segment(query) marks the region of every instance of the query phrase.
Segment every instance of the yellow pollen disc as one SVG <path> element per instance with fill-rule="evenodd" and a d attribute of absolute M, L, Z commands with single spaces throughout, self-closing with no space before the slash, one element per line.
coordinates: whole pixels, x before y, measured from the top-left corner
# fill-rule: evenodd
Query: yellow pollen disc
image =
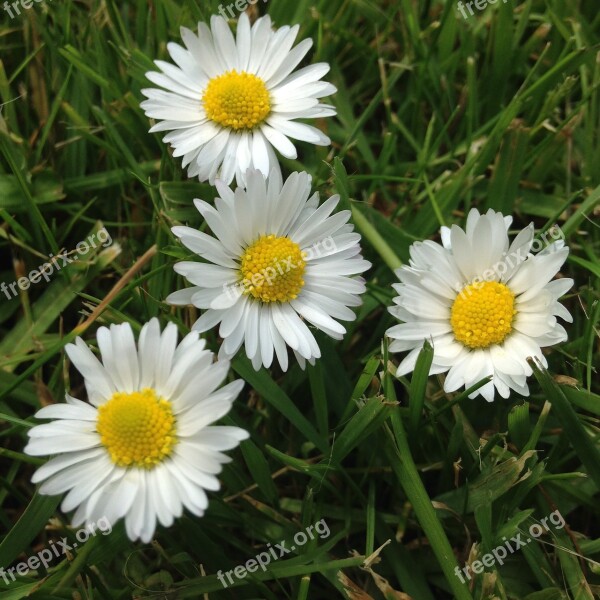
<path fill-rule="evenodd" d="M 264 302 L 288 302 L 296 298 L 304 285 L 303 274 L 306 266 L 305 255 L 297 244 L 288 238 L 271 235 L 261 237 L 247 248 L 241 259 L 240 275 L 244 293 Z"/>
<path fill-rule="evenodd" d="M 492 345 L 501 343 L 512 330 L 512 323 L 516 311 L 514 307 L 514 295 L 506 285 L 496 282 L 482 282 L 466 286 L 459 294 L 452 305 L 451 314 L 451 323 L 456 340 L 471 348 L 486 348 Z"/>
<path fill-rule="evenodd" d="M 169 456 L 177 442 L 176 433 L 176 422 L 170 402 L 158 396 L 153 389 L 147 388 L 141 391 L 131 393 L 117 392 L 104 404 L 98 410 L 97 431 L 113 462 L 120 467 L 133 467 L 152 468 Z"/>
<path fill-rule="evenodd" d="M 262 122 L 270 113 L 271 105 L 269 93 L 263 80 L 255 75 L 243 71 L 239 72 L 232 70 L 210 80 L 203 94 L 202 101 L 207 117 L 220 125 L 236 130 L 243 129 L 252 129 Z"/>

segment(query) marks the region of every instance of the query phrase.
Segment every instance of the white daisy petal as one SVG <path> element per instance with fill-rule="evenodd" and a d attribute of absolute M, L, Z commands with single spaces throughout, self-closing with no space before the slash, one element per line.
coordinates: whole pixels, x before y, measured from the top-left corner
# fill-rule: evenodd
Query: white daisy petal
<path fill-rule="evenodd" d="M 285 54 L 281 51 L 279 64 L 274 60 L 262 74 L 270 87 L 274 88 L 274 92 L 277 92 L 277 87 L 283 79 L 285 79 L 301 61 L 313 45 L 313 41 L 309 38 L 300 42 L 294 49 Z"/>
<path fill-rule="evenodd" d="M 543 256 L 532 256 L 528 258 L 508 282 L 511 289 L 515 294 L 522 295 L 521 300 L 523 301 L 534 297 L 550 280 L 558 271 L 568 256 L 569 249 L 566 247 L 556 252 L 547 254 Z"/>
<path fill-rule="evenodd" d="M 248 66 L 248 61 L 251 54 L 251 28 L 249 19 L 247 14 L 244 12 L 239 16 L 236 34 L 236 44 L 238 67 L 241 71 L 245 71 Z"/>
<path fill-rule="evenodd" d="M 289 304 L 306 320 L 316 327 L 322 330 L 335 339 L 342 339 L 347 330 L 344 327 L 328 315 L 318 307 L 304 300 L 296 299 Z"/>
<path fill-rule="evenodd" d="M 97 435 L 87 434 L 77 434 L 71 431 L 64 431 L 58 434 L 56 438 L 48 438 L 42 437 L 30 439 L 24 451 L 33 456 L 55 455 L 62 451 L 67 452 L 77 452 L 90 449 L 95 448 L 99 445 L 100 441 Z M 69 443 L 68 449 L 65 450 L 63 444 L 65 435 L 68 435 Z"/>
<path fill-rule="evenodd" d="M 176 291 L 169 294 L 165 300 L 168 303 L 174 305 L 179 305 L 184 306 L 193 304 L 192 299 L 194 295 L 200 288 L 196 286 Z"/>
<path fill-rule="evenodd" d="M 181 157 L 189 177 L 212 183 L 221 178 L 228 186 L 235 179 L 239 187 L 246 184 L 245 175 L 249 168 L 260 170 L 266 178 L 273 169 L 280 169 L 275 150 L 288 159 L 296 159 L 297 153 L 291 138 L 319 145 L 328 145 L 332 142 L 326 134 L 303 121 L 310 119 L 334 116 L 336 111 L 333 105 L 323 103 L 319 100 L 336 92 L 335 86 L 321 79 L 329 72 L 329 64 L 320 63 L 297 68 L 313 44 L 309 38 L 295 44 L 300 26 L 283 26 L 274 32 L 269 15 L 260 18 L 251 26 L 247 14 L 241 13 L 235 38 L 223 16 L 212 16 L 209 27 L 204 23 L 198 23 L 198 34 L 181 27 L 182 46 L 173 42 L 167 43 L 167 49 L 175 65 L 159 60 L 155 62 L 159 70 L 145 74 L 156 87 L 141 90 L 146 99 L 140 104 L 148 117 L 160 121 L 152 125 L 150 132 L 168 132 L 162 140 L 173 148 L 173 157 Z"/>
<path fill-rule="evenodd" d="M 213 310 L 211 309 L 202 314 L 192 327 L 193 330 L 201 333 L 210 329 L 220 322 L 222 320 L 224 311 Z"/>
<path fill-rule="evenodd" d="M 338 320 L 353 321 L 356 315 L 350 308 L 361 304 L 360 295 L 365 292 L 365 281 L 358 275 L 372 266 L 360 254 L 360 235 L 353 232 L 349 210 L 332 214 L 339 201 L 337 196 L 331 197 L 319 207 L 318 195 L 310 196 L 311 177 L 306 173 L 294 173 L 283 183 L 277 171 L 271 170 L 268 184 L 261 170 L 251 169 L 245 174 L 246 188 L 237 188 L 234 192 L 219 182 L 219 196 L 212 205 L 196 200 L 196 205 L 215 235 L 208 243 L 206 234 L 197 236 L 184 227 L 177 227 L 172 231 L 208 262 L 203 263 L 186 261 L 175 264 L 175 270 L 195 285 L 194 292 L 168 296 L 178 305 L 190 301 L 199 308 L 207 309 L 193 326 L 195 331 L 205 331 L 220 323 L 219 334 L 224 340 L 219 353 L 219 357 L 230 358 L 243 346 L 255 369 L 271 366 L 275 356 L 284 371 L 288 366 L 287 344 L 304 361 L 313 361 L 321 356 L 316 340 L 307 323 L 335 339 L 342 339 L 347 329 Z M 232 260 L 237 268 L 223 266 L 222 255 Z M 439 333 L 447 333 L 448 327 L 438 326 Z"/>
<path fill-rule="evenodd" d="M 156 473 L 155 477 L 158 481 L 159 485 L 157 492 L 161 497 L 161 502 L 169 513 L 175 518 L 181 517 L 183 510 L 183 504 L 181 499 L 177 493 L 173 484 L 169 470 L 164 463 L 155 469 Z"/>
<path fill-rule="evenodd" d="M 109 373 L 102 364 L 80 338 L 76 338 L 75 343 L 66 345 L 65 350 L 71 361 L 83 376 L 85 380 L 87 392 L 90 396 L 90 402 L 96 403 L 96 397 L 109 398 L 116 389 L 116 386 Z"/>
<path fill-rule="evenodd" d="M 102 479 L 111 475 L 114 468 L 105 453 L 93 462 L 87 461 L 78 463 L 55 474 L 49 478 L 41 485 L 40 490 L 41 494 L 54 495 L 63 493 L 74 488 L 78 489 L 82 487 L 93 491 L 100 484 Z M 72 510 L 72 506 L 67 510 Z"/>
<path fill-rule="evenodd" d="M 270 17 L 266 15 L 255 22 L 252 28 L 252 44 L 251 55 L 249 59 L 247 71 L 251 73 L 258 73 L 268 48 L 269 43 L 274 35 L 271 28 L 271 22 Z"/>
<path fill-rule="evenodd" d="M 530 254 L 534 232 L 532 225 L 522 230 L 510 245 L 508 234 L 512 219 L 490 209 L 483 215 L 473 208 L 468 214 L 465 231 L 456 225 L 441 228 L 442 245 L 429 241 L 414 243 L 410 249 L 410 264 L 395 271 L 401 283 L 392 285 L 397 293 L 389 312 L 401 322 L 387 330 L 386 334 L 391 340 L 389 348 L 392 352 L 408 352 L 398 367 L 398 377 L 413 371 L 424 340 L 433 342 L 434 354 L 430 374 L 447 373 L 444 384 L 445 392 L 453 392 L 462 387 L 469 388 L 486 377 L 492 378 L 469 397 L 481 396 L 492 402 L 496 390 L 505 399 L 514 391 L 525 396 L 530 394 L 525 380 L 533 373 L 527 359 L 533 357 L 547 368 L 547 360 L 540 349 L 567 340 L 567 333 L 557 321 L 558 317 L 570 322 L 572 314 L 557 300 L 572 287 L 573 281 L 569 279 L 550 281 L 565 261 L 569 250 L 563 243 L 553 244 L 537 255 Z"/>
<path fill-rule="evenodd" d="M 75 406 L 66 404 L 56 404 L 44 407 L 35 414 L 36 418 L 41 419 L 62 419 L 88 421 L 95 421 L 97 417 L 97 410 L 88 404 L 82 403 L 82 405 Z"/>
<path fill-rule="evenodd" d="M 61 454 L 51 459 L 37 470 L 32 477 L 32 483 L 36 484 L 41 482 L 58 472 L 68 468 L 75 464 L 94 460 L 104 454 L 104 450 L 100 448 L 94 448 L 94 449 L 77 452 L 71 452 L 67 454 Z"/>
<path fill-rule="evenodd" d="M 180 31 L 182 39 L 186 47 L 194 58 L 198 66 L 205 72 L 208 77 L 215 77 L 220 73 L 223 67 L 215 51 L 210 30 L 204 23 L 200 23 L 198 29 L 198 36 L 189 29 L 182 27 Z"/>
<path fill-rule="evenodd" d="M 267 141 L 261 130 L 256 130 L 252 136 L 252 147 L 251 149 L 252 159 L 254 167 L 261 171 L 265 177 L 269 175 L 270 159 L 267 145 Z"/>
<path fill-rule="evenodd" d="M 58 485 L 52 486 L 53 480 L 48 481 L 40 486 L 40 494 L 55 495 L 68 491 L 61 504 L 61 510 L 68 513 L 86 500 L 93 494 L 115 480 L 121 477 L 120 470 L 111 463 L 107 456 L 104 454 L 96 460 L 84 465 L 80 465 L 81 469 L 65 471 L 56 476 L 55 480 Z"/>
<path fill-rule="evenodd" d="M 266 124 L 261 125 L 261 131 L 266 139 L 276 150 L 286 158 L 291 159 L 296 159 L 298 155 L 295 147 L 288 137 L 278 130 Z"/>
<path fill-rule="evenodd" d="M 291 138 L 312 143 L 312 144 L 325 146 L 331 144 L 331 139 L 316 128 L 303 123 L 299 123 L 288 119 L 282 114 L 273 113 L 266 121 L 269 126 L 284 135 Z"/>
<path fill-rule="evenodd" d="M 32 481 L 40 484 L 39 493 L 52 495 L 65 494 L 61 506 L 64 512 L 74 511 L 73 526 L 90 526 L 104 517 L 112 524 L 124 518 L 126 532 L 132 541 L 150 542 L 159 523 L 168 528 L 181 515 L 184 506 L 200 517 L 209 503 L 205 490 L 217 490 L 220 484 L 216 476 L 230 459 L 222 452 L 234 448 L 249 435 L 237 427 L 221 427 L 212 425 L 227 413 L 244 385 L 239 379 L 218 389 L 227 376 L 230 366 L 228 361 L 213 362 L 213 354 L 205 349 L 205 341 L 192 331 L 177 345 L 177 327 L 171 322 L 162 333 L 157 319 L 153 319 L 142 327 L 137 345 L 131 327 L 128 323 L 99 328 L 97 338 L 103 361 L 98 361 L 79 338 L 67 351 L 94 390 L 102 389 L 106 395 L 96 407 L 66 395 L 67 403 L 48 406 L 38 411 L 35 417 L 51 421 L 31 428 L 25 452 L 33 456 L 54 456 L 34 473 Z"/>
<path fill-rule="evenodd" d="M 259 346 L 262 363 L 266 368 L 270 368 L 273 358 L 274 350 L 273 341 L 270 339 L 271 337 L 270 323 L 272 318 L 270 308 L 267 304 L 260 307 L 258 314 L 259 318 Z"/>
<path fill-rule="evenodd" d="M 147 79 L 153 83 L 171 91 L 171 92 L 190 99 L 195 99 L 200 91 L 196 85 L 188 79 L 188 77 L 181 70 L 166 63 L 161 63 L 161 61 L 156 61 L 157 65 L 164 73 L 150 72 L 146 74 Z"/>
<path fill-rule="evenodd" d="M 140 374 L 136 348 L 133 333 L 129 324 L 111 325 L 111 334 L 113 341 L 113 350 L 116 354 L 116 363 L 119 367 L 121 378 L 124 386 L 123 391 L 131 392 L 139 388 L 139 384 Z"/>

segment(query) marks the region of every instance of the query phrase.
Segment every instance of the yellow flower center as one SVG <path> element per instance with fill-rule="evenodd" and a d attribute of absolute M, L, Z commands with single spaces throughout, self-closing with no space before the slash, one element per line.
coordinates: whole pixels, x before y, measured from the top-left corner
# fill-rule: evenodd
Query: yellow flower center
<path fill-rule="evenodd" d="M 456 340 L 471 348 L 486 348 L 492 345 L 501 343 L 512 330 L 512 322 L 516 311 L 514 307 L 514 295 L 506 285 L 496 282 L 482 282 L 469 285 L 462 290 L 453 303 L 451 311 L 451 323 Z"/>
<path fill-rule="evenodd" d="M 240 275 L 244 294 L 249 295 L 266 303 L 273 302 L 288 302 L 296 298 L 304 285 L 303 274 L 306 266 L 305 255 L 297 244 L 288 238 L 271 235 L 261 237 L 247 248 L 241 259 Z"/>
<path fill-rule="evenodd" d="M 170 455 L 177 442 L 176 433 L 176 422 L 170 402 L 158 396 L 153 389 L 147 388 L 141 391 L 131 393 L 117 392 L 104 404 L 98 410 L 97 431 L 113 462 L 120 467 L 138 467 L 151 469 Z"/>
<path fill-rule="evenodd" d="M 207 117 L 218 124 L 235 130 L 244 129 L 252 129 L 262 122 L 270 113 L 271 105 L 269 93 L 263 80 L 255 75 L 243 71 L 239 72 L 232 70 L 210 80 L 203 94 L 202 101 Z"/>

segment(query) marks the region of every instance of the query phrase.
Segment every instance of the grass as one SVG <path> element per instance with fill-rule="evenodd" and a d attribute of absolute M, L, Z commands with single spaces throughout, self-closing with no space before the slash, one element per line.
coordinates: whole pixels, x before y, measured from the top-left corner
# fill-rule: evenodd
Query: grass
<path fill-rule="evenodd" d="M 373 263 L 363 304 L 342 343 L 318 336 L 324 357 L 313 368 L 254 372 L 244 355 L 233 360 L 233 371 L 248 382 L 227 421 L 247 428 L 253 436 L 234 453 L 203 520 L 185 516 L 148 546 L 129 542 L 121 524 L 10 585 L 0 579 L 1 600 L 89 598 L 383 599 L 486 598 L 541 600 L 591 599 L 600 595 L 600 542 L 597 524 L 600 483 L 598 352 L 600 250 L 600 14 L 592 0 L 532 0 L 501 2 L 463 20 L 454 2 L 397 0 L 272 0 L 252 6 L 251 13 L 268 10 L 276 24 L 301 23 L 301 36 L 315 39 L 311 60 L 330 62 L 338 117 L 317 124 L 334 140 L 331 149 L 301 144 L 298 161 L 283 160 L 283 171 L 308 170 L 323 198 L 338 192 L 362 235 L 365 255 Z M 184 334 L 197 316 L 192 309 L 174 310 L 163 299 L 182 284 L 171 265 L 186 254 L 169 229 L 177 223 L 201 226 L 192 198 L 214 199 L 215 189 L 187 179 L 138 106 L 154 58 L 166 59 L 166 42 L 179 40 L 179 29 L 216 14 L 219 2 L 55 0 L 34 5 L 11 20 L 0 7 L 0 213 L 1 282 L 12 282 L 42 264 L 50 252 L 70 251 L 104 225 L 114 240 L 10 299 L 0 296 L 0 567 L 14 566 L 63 537 L 76 542 L 68 517 L 57 510 L 59 498 L 37 496 L 29 478 L 39 461 L 21 453 L 38 406 L 63 401 L 66 390 L 81 394 L 81 381 L 71 380 L 63 347 L 78 334 L 91 342 L 98 325 L 126 321 L 137 331 L 152 316 L 176 322 Z M 577 283 L 564 302 L 575 316 L 567 342 L 548 352 L 549 369 L 530 379 L 531 397 L 488 403 L 442 392 L 440 377 L 426 377 L 431 351 L 425 347 L 413 376 L 396 381 L 383 337 L 393 320 L 386 310 L 393 295 L 394 269 L 407 259 L 412 241 L 438 237 L 439 226 L 460 223 L 472 206 L 514 214 L 516 230 L 533 221 L 539 236 L 558 223 L 572 251 L 562 273 Z M 331 535 L 315 539 L 224 591 L 216 577 L 324 518 Z M 454 568 L 477 560 L 558 509 L 566 522 L 462 584 Z M 206 336 L 215 350 L 219 343 L 213 331 Z"/>

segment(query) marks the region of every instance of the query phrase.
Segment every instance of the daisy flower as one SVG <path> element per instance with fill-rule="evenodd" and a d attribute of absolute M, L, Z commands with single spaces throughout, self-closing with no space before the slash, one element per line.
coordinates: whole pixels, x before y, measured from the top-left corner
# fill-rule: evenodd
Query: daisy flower
<path fill-rule="evenodd" d="M 270 367 L 275 354 L 284 372 L 288 366 L 287 344 L 291 348 L 303 369 L 307 359 L 312 365 L 321 352 L 306 321 L 335 339 L 341 340 L 346 330 L 337 320 L 355 320 L 355 313 L 348 307 L 361 305 L 360 295 L 365 291 L 364 279 L 355 276 L 372 266 L 360 254 L 360 237 L 349 223 L 350 210 L 331 215 L 339 200 L 339 196 L 332 196 L 320 206 L 317 192 L 310 199 L 311 177 L 307 172 L 293 173 L 283 185 L 279 172 L 272 172 L 267 183 L 261 171 L 251 170 L 246 174 L 247 188 L 237 188 L 235 193 L 221 181 L 216 181 L 219 194 L 214 207 L 201 200 L 193 201 L 213 232 L 213 237 L 189 227 L 173 227 L 173 232 L 187 248 L 204 258 L 207 262 L 179 262 L 174 269 L 195 286 L 168 295 L 167 302 L 177 305 L 191 304 L 205 311 L 192 328 L 202 333 L 220 323 L 219 334 L 224 340 L 219 354 L 231 358 L 245 342 L 245 352 L 257 371 L 261 366 Z"/>
<path fill-rule="evenodd" d="M 258 168 L 266 177 L 273 168 L 280 169 L 274 150 L 293 160 L 298 155 L 290 138 L 324 146 L 329 145 L 331 140 L 319 130 L 295 119 L 328 117 L 337 114 L 333 106 L 320 103 L 319 99 L 337 92 L 332 84 L 319 80 L 330 70 L 328 63 L 317 63 L 293 72 L 313 44 L 311 39 L 304 40 L 292 48 L 299 29 L 298 25 L 272 30 L 270 16 L 259 18 L 252 27 L 245 12 L 239 18 L 235 39 L 224 17 L 216 16 L 211 17 L 211 29 L 204 23 L 198 23 L 198 35 L 185 28 L 180 29 L 184 47 L 171 42 L 166 46 L 176 66 L 163 61 L 154 61 L 161 72 L 150 72 L 145 75 L 150 81 L 164 89 L 145 89 L 141 92 L 148 98 L 141 105 L 148 117 L 162 121 L 151 127 L 150 132 L 170 131 L 162 140 L 173 147 L 175 157 L 183 157 L 183 167 L 188 167 L 188 175 L 213 184 L 217 177 L 230 184 L 235 174 L 238 185 L 243 185 L 246 169 Z"/>
<path fill-rule="evenodd" d="M 67 403 L 48 406 L 37 412 L 36 417 L 53 421 L 31 428 L 25 452 L 34 456 L 56 455 L 34 473 L 32 482 L 41 483 L 40 493 L 50 495 L 66 494 L 60 507 L 65 513 L 75 509 L 72 526 L 89 525 L 104 517 L 112 524 L 124 517 L 128 537 L 134 541 L 139 538 L 146 543 L 152 539 L 158 521 L 167 528 L 181 515 L 184 507 L 196 516 L 202 516 L 208 505 L 206 490 L 215 491 L 221 486 L 216 476 L 230 459 L 221 452 L 236 447 L 240 441 L 248 438 L 247 432 L 237 427 L 211 425 L 229 411 L 245 382 L 238 380 L 217 389 L 227 375 L 230 364 L 226 361 L 213 362 L 213 356 L 195 331 L 189 334 L 177 345 L 177 327 L 171 322 L 161 334 L 158 319 L 153 319 L 142 327 L 137 346 L 130 325 L 126 323 L 98 329 L 97 339 L 102 361 L 97 358 L 80 338 L 65 348 L 69 358 L 83 376 L 89 403 L 67 396 Z"/>
<path fill-rule="evenodd" d="M 490 209 L 484 216 L 473 208 L 468 215 L 466 231 L 455 225 L 451 229 L 442 227 L 442 245 L 429 241 L 412 244 L 410 251 L 410 265 L 401 267 L 396 273 L 401 282 L 393 286 L 398 293 L 389 312 L 402 322 L 385 332 L 392 340 L 389 349 L 393 352 L 410 351 L 397 368 L 397 376 L 405 375 L 414 369 L 417 358 L 425 340 L 433 343 L 434 355 L 430 374 L 447 373 L 443 389 L 449 393 L 463 386 L 467 389 L 489 375 L 492 380 L 472 394 L 471 398 L 480 394 L 488 401 L 493 401 L 495 390 L 505 399 L 513 390 L 525 396 L 529 394 L 526 378 L 533 373 L 527 359 L 532 356 L 546 368 L 548 363 L 540 349 L 567 340 L 566 330 L 557 322 L 557 316 L 571 323 L 572 316 L 557 300 L 573 286 L 573 279 L 551 281 L 565 261 L 569 251 L 562 240 L 557 240 L 535 256 L 531 251 L 535 241 L 533 224 L 521 231 L 509 246 L 508 229 L 513 219 Z"/>

